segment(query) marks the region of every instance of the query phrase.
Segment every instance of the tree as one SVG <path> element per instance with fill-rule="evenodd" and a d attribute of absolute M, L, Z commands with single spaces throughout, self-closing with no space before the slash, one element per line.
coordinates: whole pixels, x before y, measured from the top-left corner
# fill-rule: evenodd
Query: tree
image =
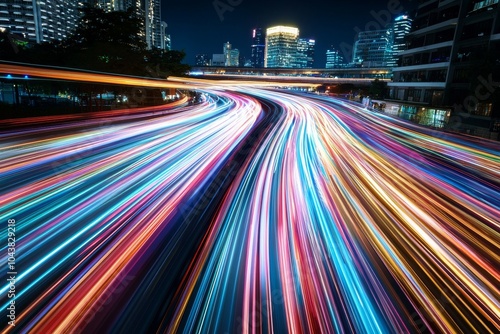
<path fill-rule="evenodd" d="M 183 51 L 168 50 L 168 51 L 156 49 L 148 51 L 146 58 L 146 67 L 147 75 L 157 78 L 165 78 L 169 76 L 181 76 L 185 74 L 189 70 L 189 66 L 181 63 L 185 56 L 185 52 Z"/>
<path fill-rule="evenodd" d="M 29 48 L 27 48 L 21 51 L 19 56 L 19 60 L 23 62 L 39 64 L 48 65 L 58 66 L 62 66 L 66 65 L 66 61 L 67 57 L 65 51 L 63 50 L 59 41 L 54 41 L 50 42 L 45 42 L 38 44 L 36 44 Z"/>
<path fill-rule="evenodd" d="M 5 60 L 14 60 L 19 50 L 16 44 L 13 42 L 12 37 L 8 32 L 7 30 L 2 30 L 4 31 L 0 31 L 0 59 Z"/>
<path fill-rule="evenodd" d="M 379 98 L 384 98 L 387 86 L 387 84 L 385 81 L 381 81 L 378 78 L 371 82 L 370 90 L 369 88 L 369 93 L 372 97 Z"/>
<path fill-rule="evenodd" d="M 83 14 L 74 33 L 61 42 L 61 46 L 66 56 L 66 66 L 124 74 L 143 75 L 144 54 L 146 50 L 146 44 L 139 32 L 143 27 L 142 19 L 137 16 L 133 8 L 123 11 L 106 12 L 102 9 L 87 6 L 82 9 Z"/>
<path fill-rule="evenodd" d="M 152 76 L 165 78 L 170 75 L 183 75 L 190 67 L 182 63 L 185 53 L 181 51 L 148 50 L 144 37 L 144 23 L 142 18 L 138 16 L 134 8 L 123 11 L 104 12 L 104 10 L 87 5 L 81 9 L 83 15 L 79 21 L 74 33 L 62 41 L 55 41 L 38 44 L 33 47 L 22 52 L 18 59 L 25 62 L 49 65 L 56 65 L 105 72 L 141 76 Z"/>

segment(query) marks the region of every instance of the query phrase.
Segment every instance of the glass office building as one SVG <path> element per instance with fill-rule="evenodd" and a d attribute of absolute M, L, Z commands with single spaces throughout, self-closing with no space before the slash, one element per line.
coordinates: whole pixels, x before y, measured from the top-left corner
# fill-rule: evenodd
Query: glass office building
<path fill-rule="evenodd" d="M 255 68 L 263 68 L 265 63 L 265 37 L 263 34 L 262 28 L 253 29 L 252 34 L 251 57 L 251 66 Z"/>
<path fill-rule="evenodd" d="M 51 0 L 31 1 L 7 0 L 0 3 L 0 28 L 6 29 L 13 34 L 22 36 L 31 41 L 38 43 L 54 40 L 61 40 L 65 38 L 75 29 L 79 14 L 78 8 L 82 4 L 75 0 Z"/>
<path fill-rule="evenodd" d="M 295 67 L 297 54 L 298 43 L 299 29 L 294 27 L 280 26 L 275 26 L 277 27 L 268 28 L 266 36 L 265 59 L 265 67 L 290 68 Z"/>
<path fill-rule="evenodd" d="M 365 67 L 385 67 L 389 65 L 393 56 L 391 32 L 388 28 L 383 30 L 376 30 L 359 32 L 357 40 L 354 46 L 353 61 L 354 65 Z"/>

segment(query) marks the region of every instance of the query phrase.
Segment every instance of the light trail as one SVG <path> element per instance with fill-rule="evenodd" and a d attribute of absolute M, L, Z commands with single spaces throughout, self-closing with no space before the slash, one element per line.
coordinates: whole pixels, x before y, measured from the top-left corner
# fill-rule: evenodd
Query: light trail
<path fill-rule="evenodd" d="M 323 97 L 252 88 L 212 89 L 205 81 L 204 102 L 195 106 L 178 105 L 165 112 L 154 111 L 132 118 L 114 115 L 100 119 L 11 130 L 1 134 L 0 199 L 0 220 L 17 219 L 19 277 L 17 294 L 17 330 L 44 333 L 130 331 L 201 333 L 320 332 L 364 333 L 461 332 L 494 333 L 500 331 L 500 144 L 487 141 L 477 142 L 461 137 L 439 133 L 368 111 L 354 104 Z M 2 309 L 7 307 L 6 283 L 0 291 Z M 6 247 L 2 245 L 2 261 L 6 262 Z"/>
<path fill-rule="evenodd" d="M 255 123 L 261 112 L 260 107 L 253 98 L 219 93 L 219 99 L 209 98 L 205 103 L 180 113 L 127 123 L 98 127 L 100 121 L 91 121 L 97 126 L 76 134 L 74 124 L 59 125 L 56 136 L 54 127 L 42 128 L 35 132 L 10 131 L 2 135 L 2 164 L 0 178 L 3 187 L 0 199 L 0 217 L 17 217 L 18 266 L 25 268 L 18 276 L 19 286 L 25 288 L 17 290 L 18 305 L 23 305 L 22 299 L 31 299 L 30 292 L 44 283 L 65 279 L 64 283 L 45 285 L 44 295 L 50 294 L 53 299 L 43 310 L 48 318 L 55 313 L 60 322 L 30 323 L 26 327 L 35 332 L 53 332 L 78 326 L 78 322 L 85 321 L 86 312 L 71 313 L 81 308 L 91 307 L 118 273 L 126 274 L 131 261 L 135 261 L 148 251 L 148 245 L 166 230 L 174 229 L 179 220 L 173 220 L 181 203 L 189 201 L 189 195 L 213 174 Z M 35 300 L 17 320 L 22 321 L 29 311 L 44 306 L 44 298 Z M 6 307 L 6 289 L 1 287 L 2 307 Z M 2 245 L 2 260 L 6 260 L 6 245 Z M 62 313 L 58 312 L 55 304 L 60 305 Z M 64 293 L 56 294 L 64 287 Z M 233 131 L 224 131 L 229 126 Z"/>
<path fill-rule="evenodd" d="M 172 77 L 157 79 L 148 79 L 140 77 L 126 76 L 90 71 L 82 71 L 75 72 L 76 69 L 44 66 L 34 67 L 31 65 L 20 63 L 0 62 L 0 73 L 21 76 L 29 75 L 29 77 L 85 82 L 90 82 L 106 84 L 115 84 L 128 86 L 132 86 L 156 88 L 166 88 L 191 89 L 195 86 L 200 89 L 204 88 L 231 87 L 235 86 L 235 80 L 211 80 L 186 77 Z M 280 87 L 285 85 L 288 87 L 317 87 L 321 83 L 304 83 L 288 82 L 284 83 L 279 80 L 262 82 L 258 80 L 242 80 L 237 82 L 237 86 L 262 87 Z"/>

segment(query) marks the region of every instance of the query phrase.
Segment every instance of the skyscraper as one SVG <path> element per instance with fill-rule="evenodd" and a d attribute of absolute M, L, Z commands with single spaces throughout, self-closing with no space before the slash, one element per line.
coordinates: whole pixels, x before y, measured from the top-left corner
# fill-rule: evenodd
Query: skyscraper
<path fill-rule="evenodd" d="M 65 38 L 75 29 L 79 16 L 78 10 L 80 3 L 76 0 L 61 0 L 29 1 L 8 0 L 0 3 L 0 27 L 8 29 L 13 34 L 18 34 L 23 36 L 29 40 L 39 43 L 52 40 L 60 40 Z"/>
<path fill-rule="evenodd" d="M 239 66 L 239 50 L 237 49 L 233 49 L 231 43 L 227 42 L 223 45 L 224 62 L 224 66 Z"/>
<path fill-rule="evenodd" d="M 298 68 L 307 68 L 308 60 L 308 50 L 309 46 L 308 44 L 308 40 L 303 38 L 299 38 L 297 42 L 297 53 L 295 59 L 295 63 L 293 67 Z"/>
<path fill-rule="evenodd" d="M 240 62 L 240 53 L 238 49 L 231 49 L 230 52 L 229 63 L 226 64 L 226 66 L 235 66 L 235 67 L 239 66 Z"/>
<path fill-rule="evenodd" d="M 263 68 L 265 61 L 265 36 L 263 36 L 262 28 L 253 29 L 252 34 L 251 57 L 251 63 L 252 67 L 257 68 Z"/>
<path fill-rule="evenodd" d="M 161 12 L 161 0 L 145 0 L 145 25 L 146 41 L 149 49 L 156 48 L 161 48 L 164 43 L 162 40 L 162 30 L 160 14 Z"/>
<path fill-rule="evenodd" d="M 327 50 L 326 55 L 327 59 L 325 68 L 329 69 L 342 67 L 344 64 L 344 60 L 342 56 L 337 49 L 336 49 L 332 46 Z"/>
<path fill-rule="evenodd" d="M 301 68 L 313 68 L 314 62 L 314 58 L 315 40 L 311 39 L 299 38 L 297 44 L 297 53 L 295 65 L 294 67 Z"/>
<path fill-rule="evenodd" d="M 393 40 L 392 47 L 393 55 L 391 60 L 388 65 L 391 67 L 397 66 L 397 59 L 400 52 L 406 50 L 406 37 L 411 30 L 412 20 L 408 15 L 402 15 L 395 18 L 394 22 L 391 28 L 391 36 Z"/>
<path fill-rule="evenodd" d="M 308 41 L 307 58 L 307 68 L 314 68 L 315 47 L 315 42 L 317 42 L 313 39 L 309 39 Z"/>
<path fill-rule="evenodd" d="M 230 51 L 232 50 L 232 45 L 229 41 L 223 44 L 224 64 L 224 66 L 230 66 L 231 59 L 231 55 Z"/>
<path fill-rule="evenodd" d="M 161 38 L 162 44 L 160 48 L 163 50 L 171 50 L 171 39 L 170 34 L 168 34 L 166 30 L 168 25 L 167 24 L 166 22 L 162 21 L 161 24 Z"/>
<path fill-rule="evenodd" d="M 276 27 L 267 28 L 265 50 L 265 67 L 272 67 L 293 68 L 296 62 L 298 38 L 299 34 L 299 28 L 283 26 L 276 26 Z"/>
<path fill-rule="evenodd" d="M 354 65 L 358 65 L 364 67 L 385 67 L 389 65 L 392 59 L 393 52 L 392 49 L 392 43 L 391 32 L 388 28 L 383 30 L 364 31 L 360 32 L 354 46 L 353 61 Z"/>

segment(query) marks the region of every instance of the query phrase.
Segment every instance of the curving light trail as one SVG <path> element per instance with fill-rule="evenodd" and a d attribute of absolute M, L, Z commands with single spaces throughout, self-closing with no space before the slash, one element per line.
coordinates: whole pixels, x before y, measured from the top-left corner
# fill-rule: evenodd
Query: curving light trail
<path fill-rule="evenodd" d="M 47 333 L 77 327 L 86 313 L 80 310 L 90 307 L 119 273 L 125 275 L 131 262 L 138 261 L 157 237 L 181 222 L 172 219 L 181 203 L 213 173 L 217 172 L 219 166 L 251 128 L 262 111 L 254 99 L 242 96 L 220 93 L 218 98 L 210 98 L 201 105 L 166 116 L 122 123 L 115 119 L 109 120 L 117 123 L 100 127 L 107 120 L 89 121 L 81 133 L 73 124 L 22 131 L 12 131 L 2 135 L 2 165 L 0 169 L 0 179 L 3 187 L 0 199 L 1 219 L 5 220 L 13 218 L 17 219 L 17 260 L 19 268 L 17 297 L 20 301 L 35 297 L 32 292 L 45 284 L 46 290 L 31 302 L 16 320 L 21 321 L 39 307 L 45 319 L 53 320 L 39 323 L 39 315 L 25 325 L 27 329 Z M 1 288 L 2 308 L 6 308 L 7 285 Z M 2 245 L 2 260 L 6 263 L 6 247 Z M 53 295 L 49 304 L 45 305 L 47 297 Z"/>
<path fill-rule="evenodd" d="M 0 137 L 2 160 L 0 167 L 0 221 L 16 218 L 18 280 L 16 328 L 6 326 L 4 332 L 18 330 L 45 333 L 87 332 L 280 333 L 364 333 L 461 332 L 494 333 L 500 331 L 500 144 L 492 142 L 479 142 L 422 128 L 369 111 L 354 104 L 323 97 L 248 88 L 229 91 L 206 89 L 205 102 L 195 106 L 176 106 L 164 112 L 90 120 L 84 123 L 55 124 L 4 132 Z M 8 306 L 6 283 L 0 291 L 2 309 Z M 2 263 L 7 263 L 6 246 L 2 245 Z"/>

